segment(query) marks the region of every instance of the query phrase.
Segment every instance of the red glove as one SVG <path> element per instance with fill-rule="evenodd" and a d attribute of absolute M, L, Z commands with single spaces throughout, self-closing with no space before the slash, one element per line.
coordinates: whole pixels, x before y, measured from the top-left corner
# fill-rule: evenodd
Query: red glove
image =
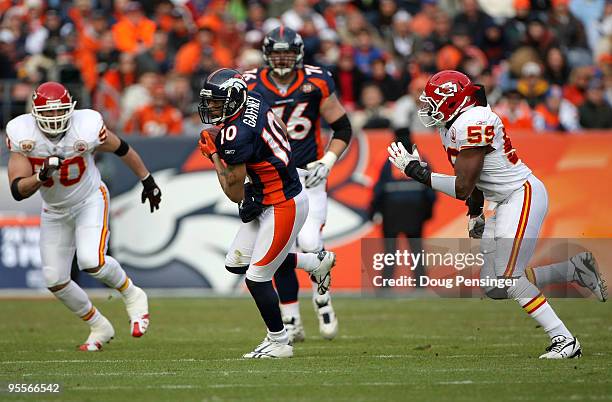
<path fill-rule="evenodd" d="M 218 152 L 209 132 L 205 130 L 202 130 L 200 136 L 199 147 L 203 156 L 207 157 L 208 159 L 212 161 L 212 155 Z"/>

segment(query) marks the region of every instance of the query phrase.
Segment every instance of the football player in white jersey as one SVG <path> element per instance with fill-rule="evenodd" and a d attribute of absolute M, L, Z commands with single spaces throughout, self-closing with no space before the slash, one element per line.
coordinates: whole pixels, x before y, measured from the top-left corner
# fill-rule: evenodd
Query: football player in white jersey
<path fill-rule="evenodd" d="M 142 202 L 149 200 L 151 212 L 159 208 L 161 193 L 140 157 L 128 144 L 106 128 L 99 113 L 91 109 L 75 110 L 76 103 L 63 85 L 55 82 L 47 82 L 40 85 L 33 95 L 31 113 L 18 116 L 9 122 L 6 127 L 8 147 L 11 153 L 8 165 L 8 172 L 12 195 L 18 201 L 29 197 L 39 190 L 43 200 L 40 231 L 40 241 L 42 268 L 47 288 L 71 311 L 90 325 L 90 336 L 78 349 L 85 351 L 97 351 L 114 337 L 114 327 L 92 304 L 87 295 L 70 277 L 71 265 L 76 250 L 78 267 L 106 285 L 119 291 L 124 299 L 130 320 L 130 332 L 133 337 L 141 337 L 149 326 L 148 300 L 144 291 L 133 284 L 117 261 L 106 254 L 109 237 L 109 198 L 107 189 L 94 162 L 93 152 L 115 152 L 143 183 Z"/>
<path fill-rule="evenodd" d="M 551 344 L 540 358 L 570 358 L 581 356 L 581 345 L 557 316 L 536 285 L 544 286 L 550 283 L 575 282 L 590 289 L 602 302 L 607 298 L 605 284 L 600 275 L 593 255 L 588 252 L 581 253 L 564 262 L 529 270 L 527 265 L 534 251 L 539 231 L 548 207 L 548 200 L 545 186 L 518 157 L 500 119 L 487 104 L 484 88 L 471 82 L 467 76 L 459 72 L 446 70 L 433 75 L 428 81 L 420 99 L 424 106 L 418 113 L 425 126 L 438 126 L 441 139 L 455 172 L 453 176 L 435 173 L 422 160 L 415 146 L 410 153 L 399 143 L 392 143 L 388 149 L 391 162 L 408 176 L 454 198 L 465 200 L 469 208 L 470 219 L 468 228 L 470 237 L 481 238 L 481 251 L 486 259 L 481 271 L 481 278 L 514 278 L 514 285 L 505 288 L 485 287 L 486 295 L 494 299 L 515 299 L 531 317 L 535 319 L 551 338 Z M 482 212 L 485 198 L 496 214 L 485 222 Z"/>

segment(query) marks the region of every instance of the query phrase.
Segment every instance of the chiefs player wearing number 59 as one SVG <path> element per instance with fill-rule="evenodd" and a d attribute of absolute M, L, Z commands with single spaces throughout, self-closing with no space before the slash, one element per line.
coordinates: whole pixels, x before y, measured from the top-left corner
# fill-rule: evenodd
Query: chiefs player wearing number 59
<path fill-rule="evenodd" d="M 594 256 L 589 252 L 580 253 L 564 262 L 533 268 L 526 266 L 533 255 L 540 228 L 548 208 L 548 198 L 545 186 L 518 157 L 500 120 L 487 103 L 484 88 L 471 82 L 467 76 L 457 71 L 441 71 L 430 78 L 420 99 L 424 105 L 418 115 L 426 126 L 438 126 L 441 139 L 456 174 L 452 176 L 435 173 L 421 159 L 415 147 L 409 152 L 399 143 L 392 143 L 388 149 L 391 162 L 408 176 L 434 189 L 466 202 L 470 218 L 468 228 L 470 238 L 482 238 L 481 249 L 486 261 L 480 272 L 483 279 L 514 278 L 513 285 L 505 288 L 484 287 L 485 294 L 494 299 L 515 299 L 530 317 L 535 319 L 551 338 L 551 344 L 540 358 L 555 359 L 581 356 L 581 345 L 557 316 L 538 288 L 551 283 L 574 282 L 589 289 L 603 302 L 607 298 L 605 284 L 599 273 Z M 496 213 L 486 223 L 482 213 L 485 198 Z"/>
<path fill-rule="evenodd" d="M 92 304 L 87 295 L 69 276 L 75 249 L 79 268 L 122 294 L 130 320 L 131 336 L 140 337 L 145 333 L 149 324 L 148 301 L 145 292 L 133 284 L 117 261 L 106 254 L 109 237 L 109 198 L 107 189 L 94 162 L 93 152 L 114 152 L 141 179 L 143 186 L 141 202 L 149 201 L 151 212 L 159 208 L 161 193 L 140 157 L 128 144 L 106 128 L 99 113 L 91 109 L 75 110 L 76 103 L 63 85 L 55 82 L 47 82 L 40 85 L 33 94 L 31 114 L 23 114 L 10 121 L 6 126 L 8 148 L 11 152 L 8 168 L 12 196 L 18 201 L 29 197 L 40 189 L 43 202 L 41 215 L 40 242 L 42 269 L 47 288 L 72 312 L 89 324 L 91 330 L 88 338 L 78 349 L 85 351 L 97 351 L 114 336 L 113 326 Z"/>

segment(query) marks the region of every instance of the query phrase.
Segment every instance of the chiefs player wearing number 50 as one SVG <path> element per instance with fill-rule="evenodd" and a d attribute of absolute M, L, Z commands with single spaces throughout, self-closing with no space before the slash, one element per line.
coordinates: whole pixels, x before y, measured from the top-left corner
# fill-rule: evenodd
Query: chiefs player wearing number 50
<path fill-rule="evenodd" d="M 90 325 L 90 337 L 78 348 L 83 351 L 97 351 L 114 337 L 114 327 L 92 304 L 87 295 L 69 276 L 75 250 L 79 268 L 108 286 L 118 290 L 123 297 L 130 320 L 130 332 L 133 337 L 141 337 L 149 326 L 148 300 L 145 292 L 133 284 L 117 261 L 106 254 L 109 237 L 109 194 L 92 157 L 95 152 L 114 152 L 141 179 L 143 186 L 141 202 L 149 201 L 151 212 L 159 208 L 161 192 L 139 156 L 128 144 L 106 128 L 99 113 L 91 109 L 75 110 L 76 103 L 63 85 L 55 82 L 47 82 L 40 85 L 33 94 L 31 114 L 23 114 L 10 121 L 6 127 L 8 147 L 11 153 L 8 165 L 8 172 L 12 195 L 18 201 L 30 197 L 39 189 L 43 200 L 40 229 L 40 245 L 43 275 L 48 289 L 71 311 Z"/>
<path fill-rule="evenodd" d="M 220 69 L 210 74 L 201 89 L 199 111 L 203 123 L 216 125 L 213 129 L 202 130 L 200 142 L 201 151 L 214 165 L 222 190 L 230 200 L 239 204 L 239 214 L 243 222 L 228 251 L 225 263 L 227 271 L 237 274 L 246 274 L 246 284 L 267 327 L 267 334 L 263 342 L 252 351 L 244 355 L 245 358 L 280 358 L 293 356 L 293 348 L 281 316 L 278 296 L 272 284 L 272 278 L 279 267 L 286 266 L 292 270 L 298 267 L 310 273 L 317 283 L 318 294 L 326 294 L 330 283 L 330 271 L 335 263 L 335 253 L 324 251 L 313 253 L 290 253 L 295 241 L 307 218 L 309 206 L 308 197 L 302 188 L 285 126 L 258 92 L 249 92 L 241 74 L 232 69 Z"/>
<path fill-rule="evenodd" d="M 557 359 L 581 356 L 581 345 L 559 318 L 537 287 L 553 283 L 574 282 L 591 290 L 599 300 L 605 301 L 607 296 L 604 282 L 600 276 L 594 256 L 589 252 L 580 253 L 564 262 L 533 268 L 527 266 L 533 254 L 541 226 L 548 208 L 548 198 L 545 186 L 518 157 L 500 120 L 487 103 L 484 88 L 471 82 L 467 76 L 457 71 L 441 71 L 430 78 L 420 99 L 424 106 L 418 113 L 425 126 L 438 126 L 441 139 L 455 172 L 453 176 L 434 173 L 420 157 L 415 146 L 409 153 L 399 141 L 388 148 L 391 162 L 408 176 L 454 198 L 466 201 L 470 218 L 468 228 L 470 238 L 482 238 L 481 251 L 486 259 L 480 277 L 484 279 L 512 278 L 513 285 L 504 288 L 484 287 L 485 294 L 494 299 L 515 299 L 529 316 L 535 319 L 551 339 L 551 344 L 540 358 Z M 495 212 L 486 222 L 482 213 L 484 198 Z"/>

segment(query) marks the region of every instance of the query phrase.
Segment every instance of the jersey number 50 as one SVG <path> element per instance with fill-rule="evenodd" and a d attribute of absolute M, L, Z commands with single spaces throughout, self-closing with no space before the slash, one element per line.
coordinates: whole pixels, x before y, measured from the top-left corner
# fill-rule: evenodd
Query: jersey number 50
<path fill-rule="evenodd" d="M 80 155 L 72 158 L 64 160 L 59 170 L 59 180 L 62 185 L 66 187 L 71 186 L 79 182 L 85 172 L 86 166 L 85 161 Z M 45 160 L 44 158 L 40 158 L 28 157 L 34 171 L 38 171 L 42 167 Z M 54 179 L 50 179 L 42 184 L 46 187 L 52 187 L 54 184 Z"/>

